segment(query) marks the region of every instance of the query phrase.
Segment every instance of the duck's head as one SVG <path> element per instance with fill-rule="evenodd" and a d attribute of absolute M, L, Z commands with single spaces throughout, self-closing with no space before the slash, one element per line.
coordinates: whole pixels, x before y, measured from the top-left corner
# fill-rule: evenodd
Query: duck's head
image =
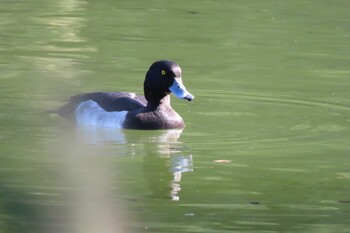
<path fill-rule="evenodd" d="M 182 81 L 182 76 L 181 69 L 178 64 L 174 62 L 166 60 L 160 60 L 162 61 L 157 61 L 152 64 L 149 69 L 146 75 L 144 83 L 144 90 L 145 98 L 149 101 L 159 101 L 163 98 L 170 93 L 173 93 L 176 97 L 190 101 L 194 99 L 194 96 L 187 91 Z"/>

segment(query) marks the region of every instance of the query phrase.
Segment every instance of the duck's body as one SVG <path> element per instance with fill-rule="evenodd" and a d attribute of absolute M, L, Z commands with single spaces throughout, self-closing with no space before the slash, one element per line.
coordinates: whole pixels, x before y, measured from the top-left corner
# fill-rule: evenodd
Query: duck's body
<path fill-rule="evenodd" d="M 120 128 L 137 129 L 167 129 L 182 128 L 185 126 L 182 118 L 170 105 L 170 92 L 172 92 L 179 98 L 186 99 L 190 101 L 194 98 L 186 89 L 182 83 L 181 78 L 181 69 L 176 63 L 169 61 L 158 61 L 152 65 L 146 75 L 144 83 L 144 92 L 145 96 L 139 96 L 134 93 L 120 92 L 100 92 L 83 94 L 71 97 L 70 101 L 56 112 L 60 115 L 72 120 L 78 124 Z"/>

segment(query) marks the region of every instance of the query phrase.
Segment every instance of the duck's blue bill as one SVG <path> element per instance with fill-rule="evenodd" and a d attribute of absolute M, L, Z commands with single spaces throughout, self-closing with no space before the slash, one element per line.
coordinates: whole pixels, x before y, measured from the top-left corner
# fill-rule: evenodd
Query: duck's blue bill
<path fill-rule="evenodd" d="M 177 97 L 181 99 L 185 99 L 189 101 L 193 100 L 194 98 L 194 96 L 188 92 L 182 82 L 181 78 L 175 78 L 173 83 L 169 88 L 170 91 Z"/>

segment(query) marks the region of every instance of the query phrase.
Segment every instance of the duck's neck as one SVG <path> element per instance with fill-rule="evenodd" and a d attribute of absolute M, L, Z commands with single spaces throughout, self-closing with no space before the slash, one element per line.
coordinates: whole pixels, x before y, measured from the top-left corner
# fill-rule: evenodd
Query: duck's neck
<path fill-rule="evenodd" d="M 162 98 L 163 99 L 157 100 L 152 100 L 148 101 L 147 106 L 148 109 L 153 110 L 159 109 L 165 107 L 169 107 L 170 105 L 170 96 L 168 93 L 167 95 Z"/>

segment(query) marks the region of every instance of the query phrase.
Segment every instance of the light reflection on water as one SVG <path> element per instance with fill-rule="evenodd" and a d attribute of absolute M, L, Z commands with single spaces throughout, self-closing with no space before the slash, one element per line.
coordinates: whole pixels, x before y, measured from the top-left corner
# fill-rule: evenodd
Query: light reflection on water
<path fill-rule="evenodd" d="M 193 171 L 193 159 L 192 154 L 187 155 L 182 153 L 182 144 L 179 139 L 183 130 L 181 129 L 156 131 L 155 133 L 145 134 L 141 131 L 139 136 L 132 134 L 134 136 L 129 140 L 132 142 L 128 142 L 127 135 L 130 134 L 130 130 L 126 130 L 110 128 L 102 128 L 87 126 L 79 126 L 75 131 L 79 142 L 102 147 L 112 145 L 108 156 L 139 156 L 144 157 L 144 160 L 162 160 L 167 161 L 161 166 L 166 166 L 173 178 L 170 180 L 168 185 L 171 189 L 167 195 L 174 201 L 180 201 L 180 195 L 182 173 Z M 157 149 L 157 154 L 147 155 L 149 144 L 153 144 Z M 144 172 L 151 171 L 156 164 L 145 162 L 151 168 L 144 168 Z M 99 157 L 107 154 L 97 154 Z M 160 157 L 158 159 L 153 157 Z M 161 179 L 163 177 L 157 177 Z M 159 189 L 157 186 L 155 189 Z M 145 147 L 142 145 L 146 144 Z"/>

